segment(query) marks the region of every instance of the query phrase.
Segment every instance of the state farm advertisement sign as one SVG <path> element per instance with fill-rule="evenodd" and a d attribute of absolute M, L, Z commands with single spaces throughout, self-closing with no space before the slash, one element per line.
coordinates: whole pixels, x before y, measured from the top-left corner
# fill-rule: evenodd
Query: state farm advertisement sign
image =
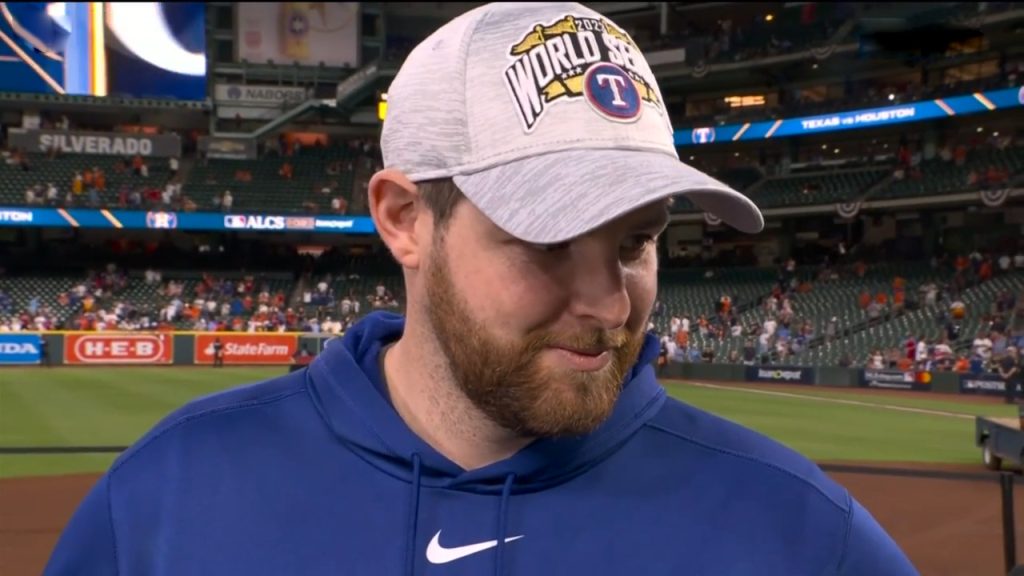
<path fill-rule="evenodd" d="M 173 357 L 173 339 L 171 335 L 161 334 L 68 334 L 64 341 L 64 359 L 66 364 L 135 364 L 139 365 L 156 364 L 171 364 Z"/>
<path fill-rule="evenodd" d="M 292 364 L 294 355 L 298 348 L 298 336 L 292 335 L 265 333 L 221 333 L 197 335 L 195 343 L 195 364 L 214 364 L 214 343 L 218 337 L 223 346 L 223 361 L 225 365 L 234 364 Z"/>

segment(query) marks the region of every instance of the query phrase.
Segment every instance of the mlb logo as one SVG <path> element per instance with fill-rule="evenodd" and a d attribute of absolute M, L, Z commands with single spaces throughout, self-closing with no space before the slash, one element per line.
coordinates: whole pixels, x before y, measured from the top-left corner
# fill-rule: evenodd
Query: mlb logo
<path fill-rule="evenodd" d="M 714 142 L 716 134 L 714 127 L 703 127 L 701 128 L 694 128 L 692 131 L 692 142 L 695 144 L 705 144 Z"/>
<path fill-rule="evenodd" d="M 245 228 L 247 224 L 247 218 L 243 215 L 228 215 L 224 217 L 224 223 L 225 227 L 230 228 Z"/>

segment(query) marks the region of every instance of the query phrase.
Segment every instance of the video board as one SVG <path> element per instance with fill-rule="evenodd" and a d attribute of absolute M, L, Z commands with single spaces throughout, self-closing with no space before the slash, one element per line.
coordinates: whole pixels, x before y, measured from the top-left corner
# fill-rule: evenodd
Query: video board
<path fill-rule="evenodd" d="M 205 99 L 207 90 L 206 6 L 201 2 L 0 2 L 0 91 L 164 99 L 195 101 Z"/>

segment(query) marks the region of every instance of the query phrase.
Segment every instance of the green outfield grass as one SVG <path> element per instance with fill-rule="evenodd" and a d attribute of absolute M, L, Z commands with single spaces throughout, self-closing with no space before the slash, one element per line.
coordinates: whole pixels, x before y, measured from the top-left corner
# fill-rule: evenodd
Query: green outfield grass
<path fill-rule="evenodd" d="M 674 397 L 764 433 L 817 461 L 874 461 L 940 463 L 976 463 L 980 461 L 980 451 L 973 443 L 974 423 L 972 413 L 1006 415 L 1005 406 L 981 406 L 943 402 L 944 409 L 959 407 L 960 417 L 916 413 L 886 409 L 881 401 L 892 400 L 891 404 L 911 408 L 936 409 L 936 403 L 922 399 L 919 407 L 916 399 L 858 395 L 821 389 L 812 397 L 799 392 L 784 391 L 785 396 L 766 395 L 740 389 L 712 389 L 668 383 L 667 388 Z M 829 398 L 870 402 L 871 406 L 853 405 L 820 401 Z M 757 389 L 773 393 L 770 384 Z"/>
<path fill-rule="evenodd" d="M 989 406 L 934 399 L 860 395 L 844 389 L 809 388 L 779 396 L 734 389 L 712 389 L 669 383 L 665 386 L 674 397 L 765 433 L 816 460 L 856 460 L 910 462 L 977 463 L 980 456 L 972 441 L 974 414 L 1013 416 L 1014 408 L 997 405 Z M 170 412 L 198 396 L 284 374 L 279 368 L 167 368 L 118 368 L 0 369 L 0 446 L 80 446 L 129 445 Z M 0 477 L 104 471 L 117 455 L 0 455 Z M 922 414 L 891 410 L 886 405 L 959 413 L 962 417 Z M 871 405 L 849 405 L 828 401 L 832 399 L 853 400 Z M 757 390 L 774 392 L 779 390 L 766 384 Z"/>
<path fill-rule="evenodd" d="M 0 369 L 0 446 L 122 446 L 131 444 L 165 416 L 191 399 L 228 388 L 284 374 L 286 370 L 279 368 L 226 368 L 189 367 L 91 368 L 54 368 Z M 103 471 L 116 459 L 116 454 L 0 455 L 0 477 L 59 474 Z"/>
<path fill-rule="evenodd" d="M 826 388 L 805 386 L 794 392 L 785 391 L 800 396 L 811 396 L 829 399 L 837 399 L 854 401 L 860 403 L 884 406 L 893 406 L 953 413 L 974 416 L 978 415 L 1008 417 L 1017 417 L 1017 410 L 1016 406 L 1001 404 L 985 404 L 958 402 L 954 400 L 936 400 L 932 394 L 923 392 L 916 397 L 907 398 L 886 393 L 877 395 L 860 393 L 857 389 L 847 388 Z M 774 389 L 770 386 L 761 386 L 757 388 L 769 391 Z"/>

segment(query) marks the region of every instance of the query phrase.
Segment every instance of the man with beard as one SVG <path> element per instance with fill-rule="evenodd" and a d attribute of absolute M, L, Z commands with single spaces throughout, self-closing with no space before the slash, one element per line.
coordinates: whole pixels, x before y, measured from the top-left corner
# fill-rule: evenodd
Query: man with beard
<path fill-rule="evenodd" d="M 654 376 L 658 337 L 645 331 L 657 292 L 657 239 L 668 223 L 668 200 L 679 193 L 734 227 L 753 234 L 764 227 L 760 213 L 746 197 L 679 161 L 662 96 L 639 50 L 622 29 L 580 4 L 496 3 L 473 9 L 441 28 L 412 52 L 389 87 L 389 112 L 382 131 L 383 167 L 369 183 L 369 207 L 381 238 L 404 271 L 407 315 L 373 312 L 302 371 L 195 401 L 172 415 L 121 456 L 88 496 L 56 547 L 46 574 L 373 574 L 377 575 L 726 574 L 906 576 L 917 572 L 866 510 L 808 460 L 764 436 L 669 398 Z"/>

